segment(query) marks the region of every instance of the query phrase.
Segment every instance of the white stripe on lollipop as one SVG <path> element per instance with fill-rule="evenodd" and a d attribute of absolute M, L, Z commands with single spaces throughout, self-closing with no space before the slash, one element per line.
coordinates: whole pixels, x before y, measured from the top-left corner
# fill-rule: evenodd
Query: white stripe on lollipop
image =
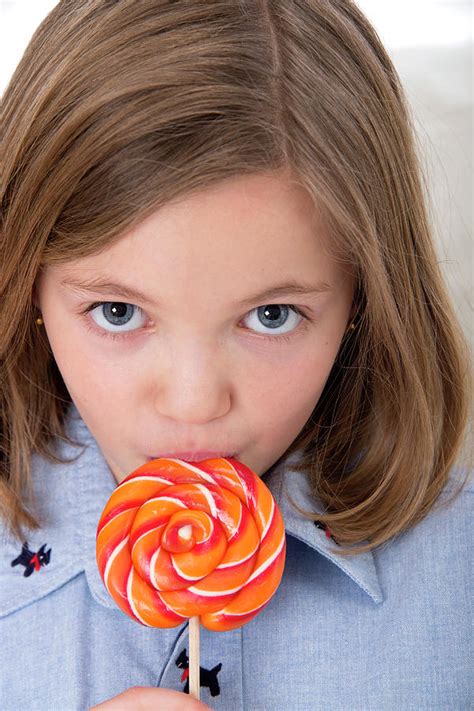
<path fill-rule="evenodd" d="M 251 581 L 261 574 L 271 565 L 281 552 L 284 544 L 284 536 L 277 550 L 256 570 L 252 574 L 243 584 L 235 588 L 221 591 L 209 591 L 201 590 L 195 587 L 188 588 L 189 591 L 195 594 L 207 597 L 215 597 L 228 595 L 238 591 L 248 586 Z"/>
<path fill-rule="evenodd" d="M 238 560 L 227 563 L 223 563 L 218 565 L 215 570 L 220 569 L 228 568 L 239 565 L 249 559 L 255 554 L 259 547 L 260 543 L 257 543 L 257 544 L 253 550 L 246 556 L 245 557 Z"/>
<path fill-rule="evenodd" d="M 169 486 L 175 483 L 173 480 L 152 476 L 142 475 L 137 477 L 136 477 L 127 481 L 124 481 L 117 486 L 115 490 L 116 491 L 125 487 L 128 485 L 134 484 L 138 482 L 150 481 L 162 483 Z"/>
<path fill-rule="evenodd" d="M 167 522 L 163 522 L 163 523 L 146 531 L 139 536 L 136 540 L 132 547 L 131 552 L 132 557 L 136 545 L 145 537 L 152 533 L 154 533 L 159 530 L 163 528 L 167 525 Z"/>
<path fill-rule="evenodd" d="M 179 499 L 170 496 L 162 495 L 158 494 L 157 496 L 146 500 L 142 505 L 142 506 L 151 502 L 156 503 L 162 501 L 167 501 L 176 504 L 182 508 L 187 508 L 186 504 L 185 504 Z"/>
<path fill-rule="evenodd" d="M 127 599 L 134 614 L 140 621 L 143 624 L 147 626 L 151 627 L 153 626 L 146 622 L 139 613 L 135 605 L 132 594 L 132 590 L 134 570 L 132 566 L 127 581 Z"/>
<path fill-rule="evenodd" d="M 132 548 L 131 552 L 132 556 L 136 545 L 146 536 L 166 526 L 168 522 L 163 522 L 163 523 L 146 531 L 139 536 L 135 541 Z M 155 502 L 159 502 L 165 500 L 173 503 L 184 509 L 188 507 L 181 501 L 171 497 L 162 496 L 147 500 L 146 504 L 151 501 Z"/>
<path fill-rule="evenodd" d="M 207 513 L 203 512 L 209 520 L 210 522 L 210 526 L 208 535 L 200 541 L 197 545 L 201 545 L 207 542 L 211 537 L 214 532 L 214 528 L 215 528 L 213 519 L 209 517 Z M 190 527 L 192 530 L 192 525 L 188 524 Z M 179 533 L 180 537 L 183 534 Z"/>
<path fill-rule="evenodd" d="M 145 622 L 139 614 L 137 609 L 133 601 L 131 593 L 133 581 L 133 576 L 135 573 L 132 567 L 127 581 L 127 598 L 132 609 L 134 613 L 145 625 L 151 627 L 155 626 Z M 169 606 L 163 599 L 162 596 L 157 593 L 157 594 L 166 610 L 171 613 L 175 614 L 183 620 L 187 619 L 187 617 L 182 615 Z"/>
<path fill-rule="evenodd" d="M 243 491 L 245 495 L 246 501 L 248 507 L 250 506 L 251 498 L 251 493 L 244 478 L 240 475 L 235 466 L 229 463 L 230 466 L 238 480 Z"/>
<path fill-rule="evenodd" d="M 273 520 L 274 513 L 275 507 L 275 502 L 272 496 L 271 501 L 272 506 L 270 515 L 264 529 L 261 537 L 261 541 L 263 541 Z"/>
<path fill-rule="evenodd" d="M 209 597 L 215 597 L 226 596 L 237 592 L 243 588 L 246 583 L 244 583 L 234 588 L 220 591 L 212 591 L 202 590 L 196 587 L 189 587 L 188 591 L 200 596 Z"/>
<path fill-rule="evenodd" d="M 104 572 L 104 581 L 107 589 L 109 593 L 113 596 L 110 590 L 108 583 L 108 579 L 110 571 L 115 559 L 119 554 L 123 548 L 127 545 L 129 538 L 128 534 L 115 548 L 112 552 L 108 559 Z"/>
<path fill-rule="evenodd" d="M 130 512 L 135 510 L 139 508 L 139 506 L 135 506 L 119 512 L 112 517 L 101 529 L 99 535 L 101 535 L 104 530 L 112 523 L 116 521 L 118 517 L 119 517 L 126 514 L 130 514 Z"/>
<path fill-rule="evenodd" d="M 230 543 L 239 530 L 242 520 L 242 511 L 243 507 L 241 502 L 240 501 L 239 515 L 239 519 L 237 525 L 235 529 L 228 540 L 228 543 Z"/>
<path fill-rule="evenodd" d="M 258 569 L 256 569 L 248 579 L 246 585 L 248 584 L 267 569 L 271 565 L 281 552 L 283 548 L 285 542 L 285 538 L 283 535 L 281 541 L 278 547 L 272 555 L 265 561 L 261 565 Z"/>
<path fill-rule="evenodd" d="M 171 461 L 177 462 L 184 468 L 198 474 L 202 478 L 210 483 L 216 483 L 214 478 L 206 472 L 196 467 L 192 466 L 192 464 L 184 460 L 176 459 L 168 459 Z"/>
<path fill-rule="evenodd" d="M 161 549 L 161 545 L 153 554 L 150 560 L 150 579 L 153 586 L 157 591 L 161 590 L 159 586 L 155 575 L 156 563 L 159 554 Z"/>
<path fill-rule="evenodd" d="M 244 617 L 252 613 L 257 611 L 263 607 L 268 604 L 269 600 L 266 600 L 261 604 L 256 607 L 251 609 L 244 612 L 236 613 L 238 612 L 227 612 L 224 607 L 220 612 L 216 613 L 219 615 L 224 615 L 230 617 Z"/>
<path fill-rule="evenodd" d="M 204 485 L 200 484 L 194 484 L 199 489 L 206 499 L 210 509 L 212 515 L 215 519 L 217 516 L 217 509 L 215 501 L 212 495 L 208 489 Z"/>
<path fill-rule="evenodd" d="M 275 559 L 281 551 L 284 543 L 284 539 L 283 537 L 281 544 L 276 552 L 270 557 L 266 563 L 262 564 L 258 570 L 253 573 L 247 581 L 242 587 L 246 587 L 254 578 L 265 570 Z M 257 611 L 266 605 L 269 601 L 268 599 L 261 604 L 256 607 L 251 609 L 244 612 L 229 612 L 224 608 L 216 614 L 237 618 L 238 617 L 244 617 L 252 613 Z"/>
<path fill-rule="evenodd" d="M 171 554 L 171 559 L 172 565 L 176 573 L 181 577 L 186 580 L 193 582 L 195 582 L 202 579 L 204 577 L 202 576 L 189 576 L 184 573 L 179 567 Z"/>

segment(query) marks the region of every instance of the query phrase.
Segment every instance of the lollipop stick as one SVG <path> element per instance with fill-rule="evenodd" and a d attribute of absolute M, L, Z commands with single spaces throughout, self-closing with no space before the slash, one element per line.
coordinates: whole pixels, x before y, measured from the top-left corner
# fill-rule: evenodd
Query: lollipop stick
<path fill-rule="evenodd" d="M 189 685 L 190 695 L 200 701 L 200 637 L 199 616 L 192 616 L 189 621 Z"/>

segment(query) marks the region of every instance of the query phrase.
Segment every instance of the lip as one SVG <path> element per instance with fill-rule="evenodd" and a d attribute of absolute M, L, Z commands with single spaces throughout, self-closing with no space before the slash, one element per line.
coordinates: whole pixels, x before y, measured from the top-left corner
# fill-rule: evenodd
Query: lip
<path fill-rule="evenodd" d="M 149 460 L 161 458 L 167 458 L 180 459 L 191 462 L 198 462 L 206 459 L 227 457 L 225 458 L 235 458 L 236 454 L 231 454 L 220 451 L 206 451 L 195 451 L 179 452 L 160 454 L 156 456 L 149 457 Z"/>

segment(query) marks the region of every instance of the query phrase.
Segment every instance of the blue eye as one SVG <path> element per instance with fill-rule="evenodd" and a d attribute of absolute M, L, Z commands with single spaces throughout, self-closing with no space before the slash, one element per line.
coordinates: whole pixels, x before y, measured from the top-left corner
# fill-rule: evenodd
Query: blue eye
<path fill-rule="evenodd" d="M 249 328 L 264 338 L 274 342 L 290 342 L 294 332 L 302 331 L 297 327 L 305 320 L 304 329 L 311 323 L 311 318 L 294 305 L 276 304 L 262 306 L 254 309 L 247 314 L 243 321 L 251 321 Z M 143 327 L 146 321 L 144 313 L 141 308 L 129 303 L 119 302 L 97 302 L 85 308 L 84 315 L 91 314 L 91 318 L 99 328 L 93 330 L 88 319 L 86 321 L 86 326 L 101 336 L 113 339 L 117 339 Z M 263 330 L 258 329 L 263 326 Z"/>
<path fill-rule="evenodd" d="M 252 310 L 246 318 L 246 320 L 252 320 L 250 327 L 258 333 L 276 336 L 285 334 L 295 330 L 295 329 L 305 317 L 294 305 L 276 304 L 262 306 Z M 258 331 L 258 326 L 265 326 L 263 331 Z M 283 328 L 283 331 L 277 329 Z"/>
<path fill-rule="evenodd" d="M 103 302 L 98 304 L 94 304 L 87 309 L 95 323 L 100 327 L 107 331 L 114 333 L 122 333 L 133 330 L 144 325 L 136 316 L 142 313 L 140 308 L 131 304 L 119 302 Z"/>

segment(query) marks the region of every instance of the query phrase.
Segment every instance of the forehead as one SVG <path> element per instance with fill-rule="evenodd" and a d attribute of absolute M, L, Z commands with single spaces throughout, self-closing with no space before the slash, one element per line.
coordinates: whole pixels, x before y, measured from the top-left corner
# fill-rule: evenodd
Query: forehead
<path fill-rule="evenodd" d="M 93 255 L 64 264 L 58 268 L 61 278 L 106 278 L 139 285 L 157 298 L 180 291 L 191 298 L 199 292 L 218 293 L 234 300 L 243 299 L 258 286 L 270 286 L 282 280 L 314 283 L 318 280 L 337 280 L 338 270 L 331 256 L 331 243 L 310 197 L 303 187 L 281 176 L 256 175 L 234 178 L 161 207 L 99 254 Z"/>

